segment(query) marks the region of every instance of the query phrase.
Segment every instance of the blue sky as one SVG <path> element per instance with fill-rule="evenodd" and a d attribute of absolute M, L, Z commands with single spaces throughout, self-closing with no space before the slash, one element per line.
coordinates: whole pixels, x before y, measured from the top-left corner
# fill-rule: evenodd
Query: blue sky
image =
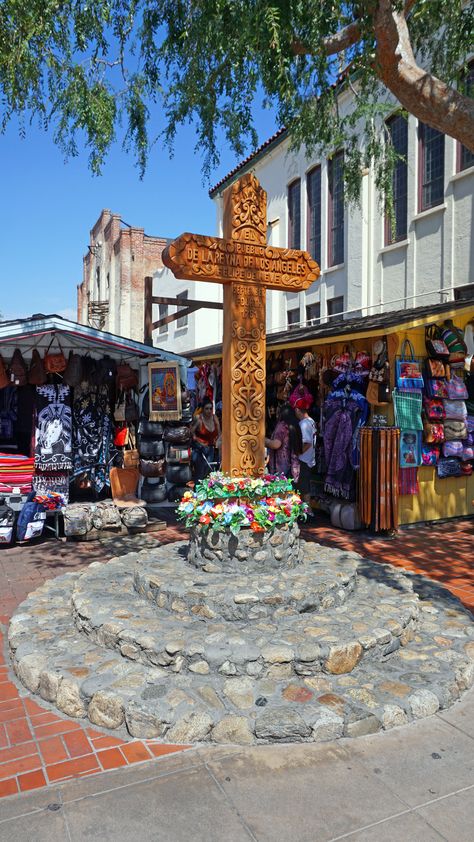
<path fill-rule="evenodd" d="M 39 312 L 47 313 L 56 312 L 72 318 L 75 314 L 76 287 L 82 280 L 82 259 L 89 241 L 89 231 L 104 207 L 119 213 L 127 223 L 143 227 L 148 234 L 173 237 L 185 230 L 215 234 L 215 207 L 208 195 L 208 189 L 235 165 L 237 159 L 225 147 L 221 147 L 221 165 L 212 175 L 210 184 L 202 182 L 201 159 L 194 154 L 195 139 L 192 127 L 185 126 L 178 132 L 174 158 L 170 160 L 166 151 L 154 147 L 144 179 L 140 179 L 132 157 L 116 146 L 110 154 L 99 177 L 89 174 L 86 153 L 66 162 L 50 136 L 33 127 L 28 128 L 23 140 L 13 123 L 0 138 L 0 175 L 1 179 L 0 224 L 0 242 L 2 255 L 0 281 L 0 308 L 3 318 L 17 318 Z M 260 143 L 275 131 L 272 112 L 260 112 L 255 120 Z"/>

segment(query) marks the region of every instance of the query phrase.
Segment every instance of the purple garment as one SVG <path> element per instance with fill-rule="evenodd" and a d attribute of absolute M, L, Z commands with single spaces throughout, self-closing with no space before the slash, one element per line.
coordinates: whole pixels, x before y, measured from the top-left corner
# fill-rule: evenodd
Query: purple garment
<path fill-rule="evenodd" d="M 289 477 L 291 476 L 296 482 L 298 480 L 300 467 L 298 457 L 291 451 L 289 437 L 289 428 L 285 422 L 279 421 L 276 426 L 271 439 L 281 441 L 281 447 L 276 450 L 270 450 L 270 464 L 271 470 L 275 473 L 282 473 Z"/>
<path fill-rule="evenodd" d="M 325 489 L 329 494 L 346 499 L 350 499 L 353 476 L 353 470 L 350 459 L 352 439 L 352 420 L 350 412 L 346 409 L 337 408 L 326 421 L 324 431 L 324 450 L 327 469 Z"/>

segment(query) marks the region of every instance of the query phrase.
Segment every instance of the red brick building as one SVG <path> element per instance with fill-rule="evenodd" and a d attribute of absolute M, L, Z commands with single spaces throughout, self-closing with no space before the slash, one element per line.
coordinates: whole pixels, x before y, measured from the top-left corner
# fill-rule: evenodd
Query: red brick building
<path fill-rule="evenodd" d="M 90 242 L 83 260 L 83 280 L 77 290 L 77 316 L 78 322 L 139 341 L 144 341 L 144 277 L 153 275 L 163 267 L 161 255 L 167 243 L 166 239 L 145 234 L 145 229 L 128 225 L 122 221 L 121 216 L 104 208 L 90 233 Z"/>

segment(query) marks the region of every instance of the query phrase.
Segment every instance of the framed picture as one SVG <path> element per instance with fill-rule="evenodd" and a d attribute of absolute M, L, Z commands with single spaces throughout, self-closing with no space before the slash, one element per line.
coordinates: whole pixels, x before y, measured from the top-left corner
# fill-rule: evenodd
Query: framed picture
<path fill-rule="evenodd" d="M 182 416 L 180 375 L 178 362 L 148 363 L 149 387 L 149 419 L 153 421 L 167 421 L 180 420 Z"/>

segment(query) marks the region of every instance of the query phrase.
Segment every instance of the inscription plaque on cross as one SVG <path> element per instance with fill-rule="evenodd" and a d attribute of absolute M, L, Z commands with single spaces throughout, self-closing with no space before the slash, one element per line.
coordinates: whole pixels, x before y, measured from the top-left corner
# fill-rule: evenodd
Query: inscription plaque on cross
<path fill-rule="evenodd" d="M 185 233 L 167 246 L 162 256 L 164 263 L 177 278 L 220 283 L 224 286 L 224 303 L 222 380 L 223 402 L 222 431 L 222 471 L 232 476 L 261 475 L 264 470 L 266 344 L 266 289 L 293 292 L 305 290 L 320 276 L 319 266 L 306 251 L 278 248 L 266 244 L 266 194 L 254 175 L 246 174 L 224 192 L 224 239 Z"/>

